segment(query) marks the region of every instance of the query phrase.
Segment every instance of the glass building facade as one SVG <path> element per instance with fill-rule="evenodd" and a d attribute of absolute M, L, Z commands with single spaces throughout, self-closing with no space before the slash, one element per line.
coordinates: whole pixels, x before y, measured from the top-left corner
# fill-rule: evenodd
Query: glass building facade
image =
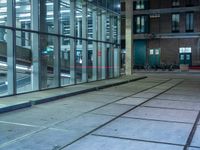
<path fill-rule="evenodd" d="M 120 17 L 119 13 L 120 7 L 120 0 L 33 0 L 0 0 L 0 96 L 10 95 L 53 88 L 87 82 L 117 77 L 120 75 Z"/>

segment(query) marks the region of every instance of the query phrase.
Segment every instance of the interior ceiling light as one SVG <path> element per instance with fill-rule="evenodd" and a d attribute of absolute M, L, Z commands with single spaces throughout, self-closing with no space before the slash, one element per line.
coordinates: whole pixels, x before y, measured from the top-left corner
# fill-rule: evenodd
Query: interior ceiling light
<path fill-rule="evenodd" d="M 0 9 L 0 13 L 7 12 L 7 7 L 3 7 L 1 8 Z"/>
<path fill-rule="evenodd" d="M 7 0 L 0 0 L 0 3 L 7 3 Z"/>
<path fill-rule="evenodd" d="M 54 4 L 52 3 L 46 3 L 46 6 L 52 6 Z"/>
<path fill-rule="evenodd" d="M 19 14 L 19 17 L 30 17 L 32 15 L 29 13 L 25 13 L 23 14 Z"/>

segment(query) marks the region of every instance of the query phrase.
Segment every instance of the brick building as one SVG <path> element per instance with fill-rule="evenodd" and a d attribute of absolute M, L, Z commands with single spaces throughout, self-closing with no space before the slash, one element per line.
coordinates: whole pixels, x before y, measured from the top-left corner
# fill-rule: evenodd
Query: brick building
<path fill-rule="evenodd" d="M 121 46 L 122 44 L 122 49 L 126 49 L 127 57 L 129 57 L 126 61 L 130 63 L 130 59 L 133 59 L 129 67 L 138 66 L 143 66 L 147 64 L 151 65 L 170 64 L 188 64 L 191 66 L 200 66 L 200 0 L 122 0 L 121 3 L 122 16 L 121 22 L 122 26 L 121 31 L 122 37 Z"/>

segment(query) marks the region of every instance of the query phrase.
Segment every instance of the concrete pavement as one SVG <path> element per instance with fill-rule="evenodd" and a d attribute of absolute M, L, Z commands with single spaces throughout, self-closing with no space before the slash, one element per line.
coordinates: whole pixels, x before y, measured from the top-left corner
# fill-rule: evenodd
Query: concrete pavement
<path fill-rule="evenodd" d="M 33 106 L 33 107 L 2 114 L 0 114 L 0 150 L 90 150 L 165 150 L 200 150 L 200 123 L 199 119 L 200 115 L 200 78 L 187 76 L 151 75 L 148 78 L 141 80 L 99 90 L 62 99 L 61 100 Z"/>

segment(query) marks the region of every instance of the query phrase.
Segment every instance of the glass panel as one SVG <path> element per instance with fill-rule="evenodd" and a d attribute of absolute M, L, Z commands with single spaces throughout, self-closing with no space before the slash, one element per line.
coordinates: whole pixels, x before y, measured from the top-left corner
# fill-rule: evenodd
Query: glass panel
<path fill-rule="evenodd" d="M 179 31 L 179 28 L 180 16 L 179 14 L 172 14 L 172 31 L 177 32 Z"/>
<path fill-rule="evenodd" d="M 114 43 L 117 43 L 118 41 L 118 28 L 119 30 L 118 23 L 118 19 L 115 15 L 114 20 L 113 33 Z"/>
<path fill-rule="evenodd" d="M 193 31 L 194 26 L 193 28 L 194 17 L 194 14 L 192 13 L 187 13 L 186 16 L 186 31 Z"/>
<path fill-rule="evenodd" d="M 91 80 L 92 80 L 92 77 L 93 73 L 92 72 L 95 66 L 93 66 L 93 59 L 94 61 L 93 56 L 93 50 L 95 42 L 88 42 L 91 44 L 88 44 L 88 67 L 87 65 L 88 69 L 88 79 Z"/>
<path fill-rule="evenodd" d="M 0 25 L 6 25 L 7 17 L 7 0 L 0 0 Z"/>
<path fill-rule="evenodd" d="M 77 83 L 82 82 L 82 60 L 83 62 L 82 57 L 82 40 L 77 40 L 76 45 L 76 77 Z"/>
<path fill-rule="evenodd" d="M 155 49 L 155 55 L 159 55 L 160 52 L 159 49 Z"/>
<path fill-rule="evenodd" d="M 150 55 L 154 55 L 154 49 L 150 49 Z"/>
<path fill-rule="evenodd" d="M 51 0 L 46 0 L 46 27 L 48 32 L 50 33 L 54 33 L 54 24 L 53 26 L 54 20 L 54 14 L 53 10 L 54 4 Z"/>
<path fill-rule="evenodd" d="M 60 38 L 61 46 L 61 55 L 60 53 L 61 61 L 61 84 L 62 86 L 70 84 L 70 38 L 65 37 L 61 36 Z M 65 36 L 70 36 L 70 0 L 61 0 L 60 13 L 61 14 L 60 25 L 61 28 L 60 29 L 61 34 Z"/>
<path fill-rule="evenodd" d="M 88 29 L 88 39 L 93 39 L 93 23 L 94 25 L 93 18 L 93 13 L 92 8 L 88 8 L 88 13 L 87 11 L 88 15 L 88 18 L 87 16 L 88 22 L 88 27 L 87 25 Z M 91 6 L 89 5 L 89 7 L 93 7 Z M 90 42 L 90 41 L 89 40 L 89 42 Z"/>
<path fill-rule="evenodd" d="M 61 49 L 61 84 L 62 86 L 70 84 L 70 44 L 69 40 L 70 42 L 69 38 L 62 37 L 64 38 L 63 39 L 64 41 L 68 41 L 69 42 L 65 42 L 62 44 Z"/>
<path fill-rule="evenodd" d="M 184 55 L 182 55 L 184 54 L 180 55 L 180 59 L 183 60 L 184 60 Z"/>
<path fill-rule="evenodd" d="M 5 29 L 0 28 L 0 96 L 3 96 L 8 94 L 7 92 L 8 88 L 7 83 L 8 85 L 7 78 L 8 71 L 7 68 L 8 70 L 7 61 L 7 42 L 5 38 L 6 38 L 6 33 Z"/>
<path fill-rule="evenodd" d="M 110 41 L 110 24 L 111 26 L 110 21 L 110 16 L 106 16 L 106 40 L 109 41 Z"/>
<path fill-rule="evenodd" d="M 186 47 L 185 49 L 185 53 L 191 53 L 191 47 Z"/>
<path fill-rule="evenodd" d="M 31 70 L 32 62 L 32 56 L 31 43 L 32 45 L 31 38 L 31 33 L 29 32 L 20 31 L 16 31 L 16 33 L 20 33 L 21 34 L 21 38 L 20 36 L 16 36 L 16 77 L 17 89 L 17 93 L 28 92 L 28 91 L 32 91 L 32 82 L 31 78 L 32 68 Z"/>
<path fill-rule="evenodd" d="M 190 54 L 187 54 L 186 56 L 186 60 L 190 60 Z"/>
<path fill-rule="evenodd" d="M 82 37 L 82 4 L 81 0 L 77 0 L 76 3 L 76 36 L 78 37 Z M 82 42 L 81 40 L 80 42 Z"/>
<path fill-rule="evenodd" d="M 30 29 L 31 27 L 31 13 L 30 0 L 16 0 L 16 25 L 17 28 Z M 22 36 L 20 35 L 16 34 L 18 35 L 16 36 Z"/>
<path fill-rule="evenodd" d="M 56 87 L 55 86 L 57 81 L 55 81 L 54 66 L 55 68 L 54 59 L 54 49 L 53 42 L 56 37 L 55 36 L 40 34 L 40 43 L 41 61 L 41 65 L 40 63 L 41 69 L 41 84 L 43 89 L 50 88 Z"/>

